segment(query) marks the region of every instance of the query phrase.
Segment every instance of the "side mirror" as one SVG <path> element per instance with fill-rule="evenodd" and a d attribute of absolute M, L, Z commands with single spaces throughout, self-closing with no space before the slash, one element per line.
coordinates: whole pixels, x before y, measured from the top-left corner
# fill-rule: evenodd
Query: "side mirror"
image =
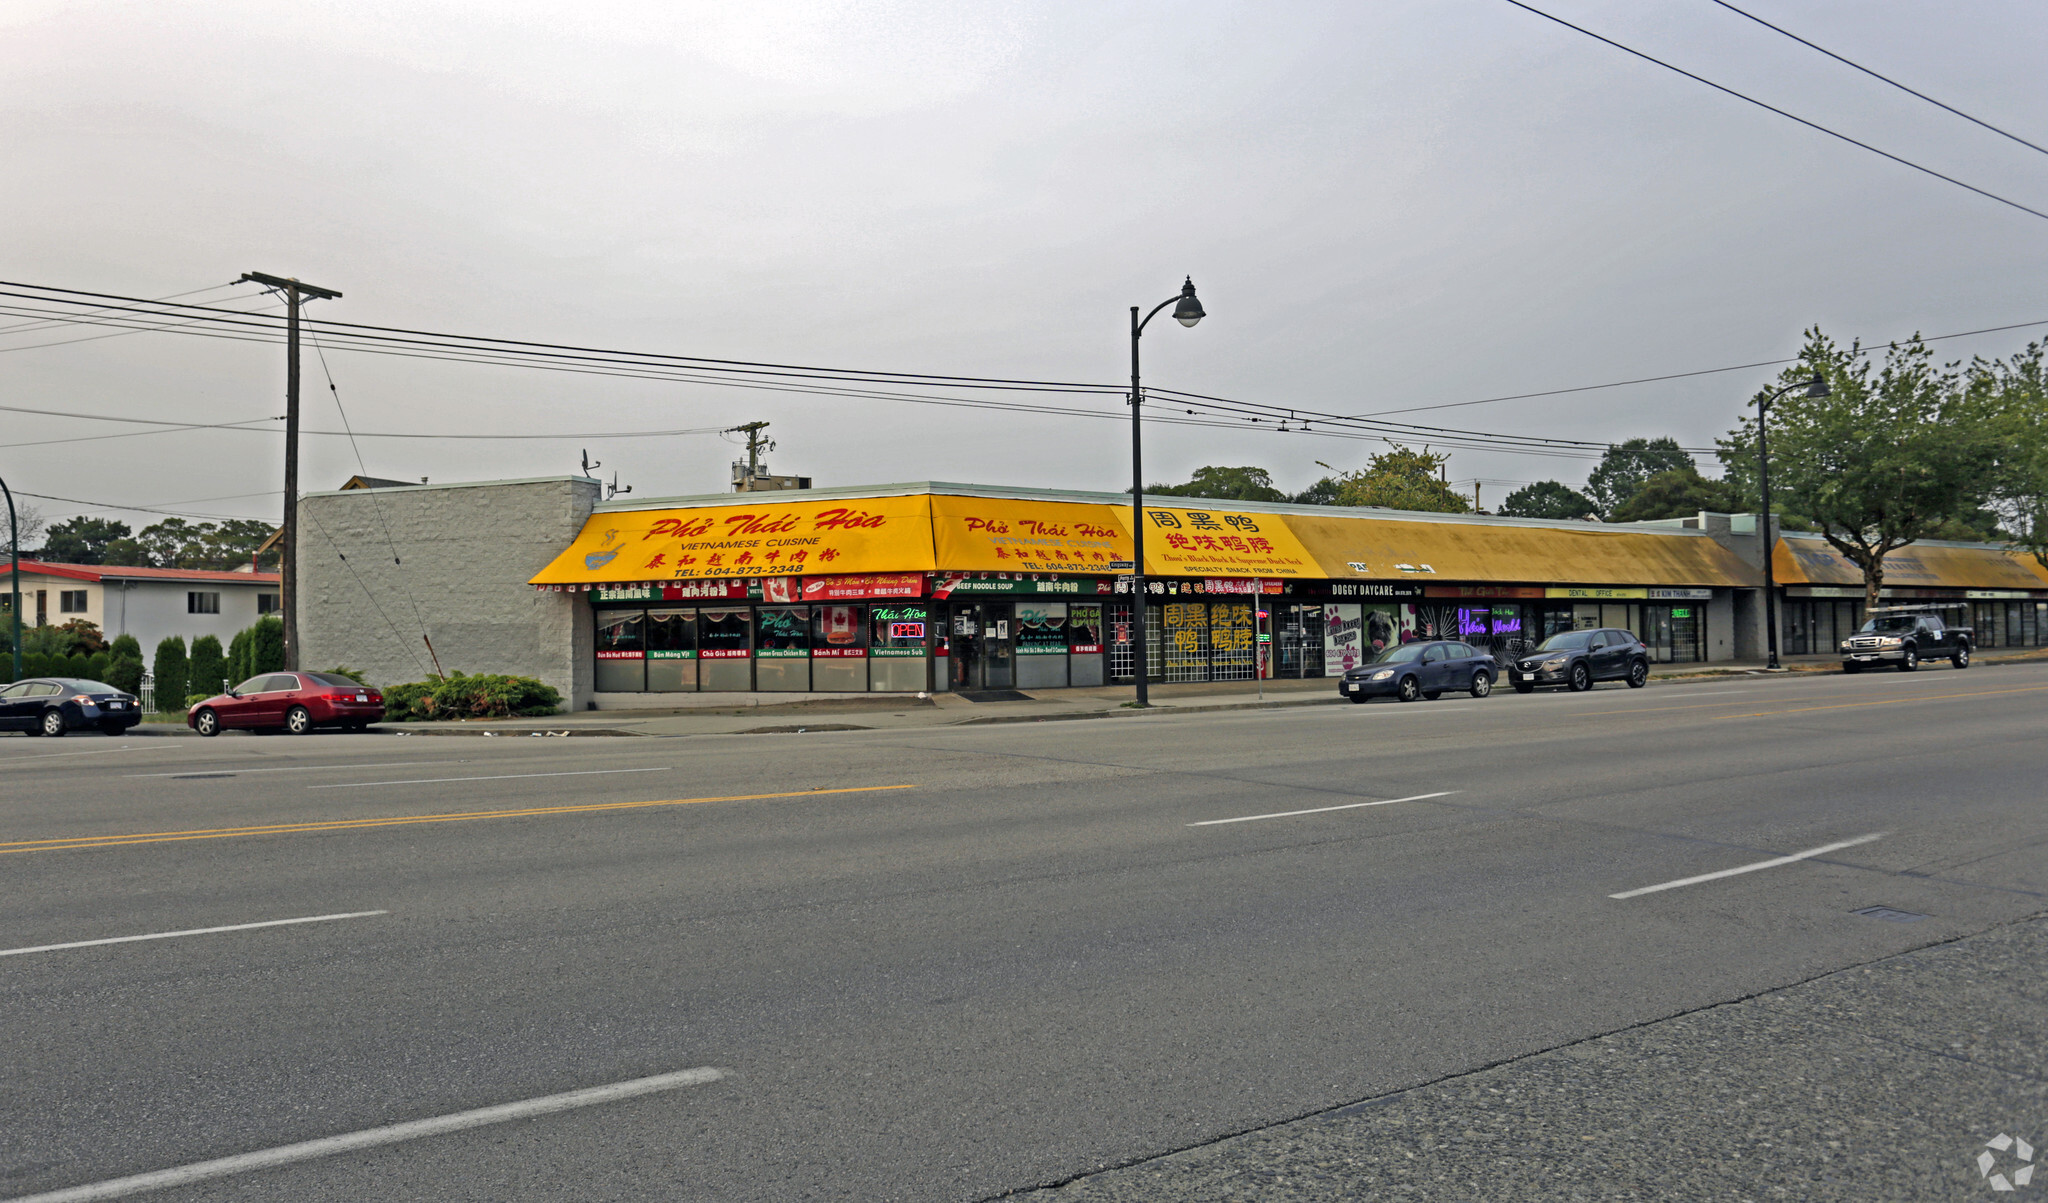
<path fill-rule="evenodd" d="M 225 690 L 225 695 L 230 698 L 237 698 L 240 696 L 236 690 L 232 689 Z"/>

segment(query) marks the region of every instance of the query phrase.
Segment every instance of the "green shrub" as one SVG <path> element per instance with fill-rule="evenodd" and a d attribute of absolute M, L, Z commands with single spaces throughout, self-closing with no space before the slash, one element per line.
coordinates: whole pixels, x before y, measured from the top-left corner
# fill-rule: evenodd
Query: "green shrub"
<path fill-rule="evenodd" d="M 552 715 L 559 710 L 561 699 L 557 690 L 531 677 L 494 674 L 466 675 L 458 672 L 441 681 L 417 682 L 393 686 L 383 691 L 387 721 L 417 721 Z"/>
<path fill-rule="evenodd" d="M 74 652 L 62 658 L 62 668 L 53 674 L 75 679 L 82 679 L 89 676 L 90 658 L 83 653 Z"/>
<path fill-rule="evenodd" d="M 143 658 L 143 652 L 138 640 L 133 635 L 124 633 L 118 636 L 108 645 L 109 657 L 128 656 L 140 662 Z"/>
<path fill-rule="evenodd" d="M 226 672 L 231 679 L 231 684 L 237 684 L 256 675 L 250 670 L 249 647 L 251 639 L 249 630 L 245 629 L 233 637 L 228 647 Z"/>
<path fill-rule="evenodd" d="M 360 684 L 367 686 L 372 686 L 366 675 L 360 670 L 344 665 L 338 665 L 323 671 L 346 677 Z"/>
<path fill-rule="evenodd" d="M 222 689 L 221 682 L 229 673 L 220 642 L 216 636 L 204 635 L 194 639 L 191 645 L 187 690 L 211 697 Z"/>
<path fill-rule="evenodd" d="M 184 639 L 180 636 L 171 636 L 162 640 L 156 649 L 154 661 L 154 696 L 158 710 L 165 713 L 171 713 L 184 708 L 179 703 L 188 693 L 187 684 L 189 662 Z"/>
<path fill-rule="evenodd" d="M 116 688 L 139 697 L 144 666 L 139 654 L 133 656 L 114 654 L 109 661 L 103 680 Z"/>
<path fill-rule="evenodd" d="M 94 653 L 88 657 L 85 675 L 87 679 L 104 682 L 106 672 L 111 661 L 110 653 L 104 651 Z"/>
<path fill-rule="evenodd" d="M 281 618 L 273 615 L 260 618 L 250 629 L 250 676 L 265 673 L 281 672 L 285 669 L 284 656 L 283 627 Z"/>

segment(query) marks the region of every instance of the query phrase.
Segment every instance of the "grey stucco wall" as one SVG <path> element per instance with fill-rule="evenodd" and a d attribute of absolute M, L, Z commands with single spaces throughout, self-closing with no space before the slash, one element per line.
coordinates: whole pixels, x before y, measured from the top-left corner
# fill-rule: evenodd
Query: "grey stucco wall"
<path fill-rule="evenodd" d="M 445 671 L 512 673 L 536 677 L 559 690 L 570 709 L 584 709 L 593 690 L 590 610 L 579 595 L 537 592 L 526 582 L 569 545 L 582 527 L 599 495 L 597 482 L 578 478 L 352 491 L 310 495 L 300 500 L 299 609 L 303 668 L 316 669 L 343 664 L 362 670 L 379 686 L 422 679 L 432 672 L 422 628 Z"/>

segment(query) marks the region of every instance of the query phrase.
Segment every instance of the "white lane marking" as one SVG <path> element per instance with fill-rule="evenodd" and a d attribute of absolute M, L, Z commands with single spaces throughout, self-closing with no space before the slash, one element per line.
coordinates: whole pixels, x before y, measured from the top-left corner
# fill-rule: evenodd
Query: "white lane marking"
<path fill-rule="evenodd" d="M 151 778 L 187 776 L 195 772 L 216 772 L 240 775 L 248 774 L 321 770 L 326 769 L 347 769 L 401 767 L 416 767 L 420 765 L 466 763 L 466 761 L 396 762 L 364 762 L 351 764 L 278 767 L 266 768 L 231 768 L 210 766 L 201 768 L 189 768 L 168 772 L 137 774 L 125 774 L 125 778 Z"/>
<path fill-rule="evenodd" d="M 1421 795 L 1387 800 L 1347 804 L 1287 812 L 1279 812 L 1189 823 L 1189 827 L 1226 824 L 1321 813 L 1359 808 L 1381 806 L 1448 796 L 1461 791 L 1441 791 Z"/>
<path fill-rule="evenodd" d="M 12 758 L 13 760 L 28 759 L 61 758 L 89 755 L 97 755 L 138 750 L 134 745 L 122 745 L 116 747 L 95 749 L 62 753 L 26 754 Z"/>
<path fill-rule="evenodd" d="M 1882 832 L 1869 834 L 1780 857 L 1714 872 L 1639 888 L 1609 895 L 1611 899 L 1626 899 L 1647 894 L 1706 882 L 1792 863 L 1881 839 L 1887 834 Z"/>
<path fill-rule="evenodd" d="M 727 1076 L 723 1070 L 706 1067 L 684 1070 L 324 1138 L 162 1170 L 12 1199 L 6 1203 L 86 1203 L 160 1190 L 365 1149 L 633 1098 L 717 1081 Z"/>
<path fill-rule="evenodd" d="M 334 783 L 311 785 L 307 789 L 342 788 L 362 788 L 397 785 L 517 779 L 674 771 L 670 766 L 646 768 L 532 773 L 433 779 L 420 779 L 358 783 Z"/>
<path fill-rule="evenodd" d="M 61 950 L 257 929 L 282 926 L 326 922 L 389 914 L 385 909 L 361 912 L 342 913 L 146 934 L 106 938 L 0 950 L 0 957 Z"/>

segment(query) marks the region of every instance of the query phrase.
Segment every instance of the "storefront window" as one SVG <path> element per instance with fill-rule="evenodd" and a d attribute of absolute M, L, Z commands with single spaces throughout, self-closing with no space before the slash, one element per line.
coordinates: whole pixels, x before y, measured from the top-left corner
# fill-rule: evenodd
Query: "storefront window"
<path fill-rule="evenodd" d="M 696 615 L 694 610 L 667 609 L 648 611 L 646 632 L 647 662 L 647 690 L 651 692 L 694 691 L 697 687 Z"/>
<path fill-rule="evenodd" d="M 869 689 L 880 692 L 919 692 L 931 688 L 929 676 L 929 648 L 932 640 L 944 636 L 935 627 L 929 606 L 921 602 L 876 603 L 869 610 L 870 646 Z"/>
<path fill-rule="evenodd" d="M 639 692 L 645 689 L 644 656 L 645 613 L 637 611 L 599 611 L 596 624 L 596 668 L 594 685 L 597 692 Z"/>
<path fill-rule="evenodd" d="M 812 607 L 811 649 L 812 659 L 810 689 L 825 692 L 865 692 L 868 688 L 868 643 L 867 606 L 858 604 L 825 604 Z"/>
<path fill-rule="evenodd" d="M 1064 601 L 1019 600 L 1015 606 L 1015 683 L 1018 688 L 1065 687 L 1068 683 L 1066 656 L 1067 638 L 1068 603 Z"/>
<path fill-rule="evenodd" d="M 1211 680 L 1249 680 L 1253 678 L 1256 659 L 1256 645 L 1253 602 L 1215 602 L 1210 608 Z"/>
<path fill-rule="evenodd" d="M 1104 608 L 1101 603 L 1070 603 L 1067 628 L 1069 647 L 1069 683 L 1074 686 L 1098 686 L 1106 683 L 1104 659 Z"/>
<path fill-rule="evenodd" d="M 1200 602 L 1177 602 L 1162 606 L 1164 665 L 1164 679 L 1167 683 L 1206 681 L 1210 648 L 1207 604 Z"/>
<path fill-rule="evenodd" d="M 697 625 L 700 666 L 700 688 L 706 691 L 747 691 L 753 689 L 752 668 L 752 630 L 751 611 L 745 607 L 706 608 L 699 611 Z"/>
<path fill-rule="evenodd" d="M 810 657 L 810 606 L 785 607 L 761 607 L 756 612 L 756 636 L 755 689 L 763 691 L 807 691 L 811 688 Z"/>

